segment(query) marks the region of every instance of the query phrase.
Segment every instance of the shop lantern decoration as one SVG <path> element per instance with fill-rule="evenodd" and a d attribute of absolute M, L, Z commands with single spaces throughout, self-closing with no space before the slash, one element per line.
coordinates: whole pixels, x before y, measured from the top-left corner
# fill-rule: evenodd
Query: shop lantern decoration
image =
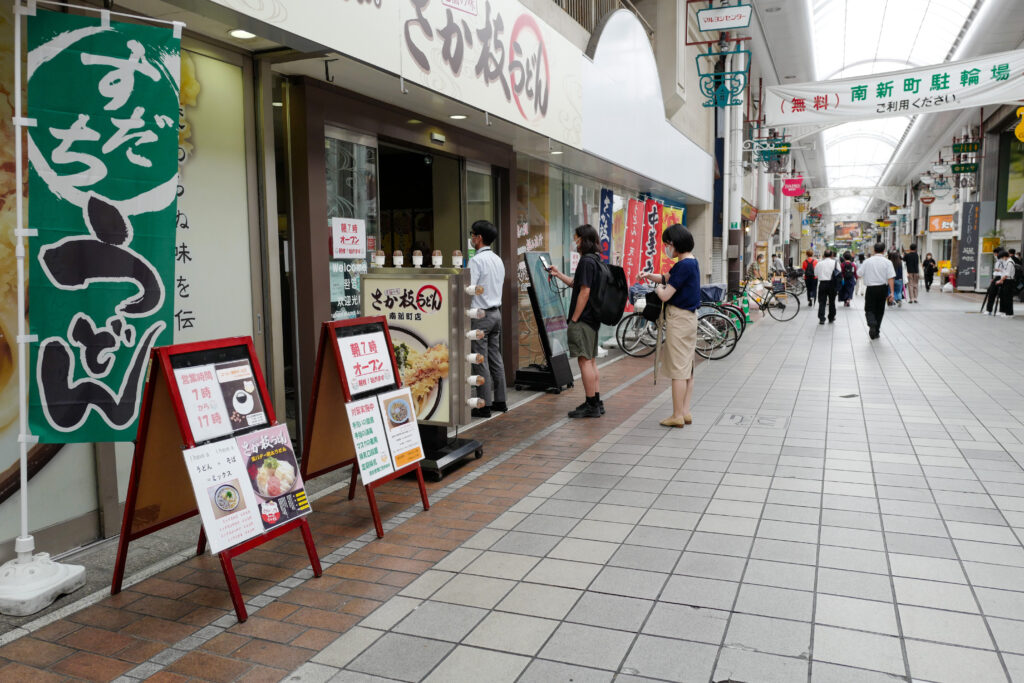
<path fill-rule="evenodd" d="M 792 146 L 786 139 L 785 131 L 780 133 L 774 128 L 768 130 L 768 136 L 761 138 L 753 138 L 743 141 L 742 148 L 744 152 L 751 152 L 755 162 L 761 163 L 768 173 L 780 173 L 787 167 Z M 802 188 L 795 194 L 799 195 L 803 191 Z"/>
<path fill-rule="evenodd" d="M 800 197 L 804 191 L 802 175 L 794 178 L 788 178 L 783 181 L 782 194 L 791 197 Z"/>

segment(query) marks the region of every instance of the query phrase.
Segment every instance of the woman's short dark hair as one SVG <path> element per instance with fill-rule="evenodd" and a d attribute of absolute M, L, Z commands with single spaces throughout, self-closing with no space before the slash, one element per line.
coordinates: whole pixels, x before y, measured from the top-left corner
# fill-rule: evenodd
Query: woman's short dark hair
<path fill-rule="evenodd" d="M 470 230 L 470 235 L 480 235 L 485 246 L 491 245 L 498 235 L 498 231 L 492 222 L 485 220 L 478 220 L 473 223 Z"/>
<path fill-rule="evenodd" d="M 1004 248 L 1000 248 L 1001 249 L 997 252 L 997 256 L 998 258 L 1002 258 L 1004 257 L 1009 256 L 1009 252 Z"/>
<path fill-rule="evenodd" d="M 578 250 L 581 255 L 585 255 L 591 253 L 599 254 L 601 252 L 600 239 L 596 229 L 591 224 L 585 224 L 578 226 L 575 230 L 575 235 L 580 238 L 580 242 Z"/>
<path fill-rule="evenodd" d="M 662 239 L 663 243 L 672 245 L 677 254 L 692 252 L 695 245 L 694 239 L 691 233 L 682 225 L 677 223 L 669 227 L 663 232 Z"/>

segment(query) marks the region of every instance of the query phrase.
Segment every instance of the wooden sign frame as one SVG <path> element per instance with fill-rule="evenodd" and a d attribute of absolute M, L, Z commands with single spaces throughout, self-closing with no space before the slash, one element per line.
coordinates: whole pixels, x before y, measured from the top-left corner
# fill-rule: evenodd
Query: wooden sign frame
<path fill-rule="evenodd" d="M 251 337 L 236 337 L 154 348 L 150 354 L 149 374 L 145 387 L 110 594 L 118 594 L 122 588 L 129 543 L 198 514 L 198 508 L 182 451 L 197 445 L 191 429 L 174 375 L 175 359 L 187 355 L 204 353 L 213 357 L 201 364 L 247 359 L 254 375 L 267 420 L 264 424 L 246 428 L 218 438 L 232 438 L 239 434 L 276 425 L 276 419 L 264 378 Z M 293 529 L 300 529 L 315 577 L 320 577 L 322 570 L 306 517 L 300 517 L 218 554 L 238 620 L 243 623 L 248 617 L 232 564 L 233 558 Z M 206 551 L 205 530 L 201 528 L 197 546 L 197 556 Z"/>
<path fill-rule="evenodd" d="M 383 315 L 322 323 L 319 341 L 300 469 L 304 482 L 347 465 L 352 466 L 348 495 L 349 501 L 354 498 L 359 469 L 352 432 L 344 405 L 352 400 L 337 340 L 347 335 L 339 334 L 339 330 L 347 332 L 351 329 L 380 325 L 387 341 L 389 355 L 394 373 L 395 383 L 379 390 L 384 391 L 403 387 L 386 318 Z M 384 534 L 375 494 L 375 488 L 406 474 L 415 473 L 424 510 L 430 509 L 420 462 L 412 464 L 364 485 L 378 538 L 382 538 Z M 378 391 L 357 394 L 355 398 L 368 398 Z"/>

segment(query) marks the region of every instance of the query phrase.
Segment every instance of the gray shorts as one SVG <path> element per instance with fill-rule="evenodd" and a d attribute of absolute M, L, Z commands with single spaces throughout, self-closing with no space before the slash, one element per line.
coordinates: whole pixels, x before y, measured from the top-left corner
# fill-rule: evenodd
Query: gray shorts
<path fill-rule="evenodd" d="M 598 344 L 598 332 L 589 325 L 583 322 L 574 322 L 570 321 L 568 324 L 567 334 L 569 351 L 571 357 L 580 357 L 594 360 L 597 356 Z"/>

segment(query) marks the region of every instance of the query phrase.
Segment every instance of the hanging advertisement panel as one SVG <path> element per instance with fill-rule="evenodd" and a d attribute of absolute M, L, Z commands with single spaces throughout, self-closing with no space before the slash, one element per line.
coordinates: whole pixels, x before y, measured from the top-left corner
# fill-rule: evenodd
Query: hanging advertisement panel
<path fill-rule="evenodd" d="M 613 203 L 613 190 L 606 188 L 602 188 L 600 192 L 599 225 L 598 231 L 600 239 L 601 253 L 602 260 L 607 263 L 610 262 L 612 246 L 613 229 L 612 225 Z"/>
<path fill-rule="evenodd" d="M 636 283 L 640 270 L 643 257 L 643 235 L 645 224 L 644 213 L 645 203 L 631 198 L 628 204 L 626 228 L 624 240 L 624 248 L 622 266 L 625 272 L 626 281 L 629 286 Z M 632 312 L 632 304 L 627 302 L 626 312 Z"/>
<path fill-rule="evenodd" d="M 1020 50 L 986 55 L 972 59 L 899 71 L 818 82 L 766 87 L 765 110 L 767 126 L 788 126 L 800 124 L 831 124 L 847 121 L 880 119 L 895 116 L 908 116 L 977 107 L 1016 101 L 1024 84 L 1024 51 Z"/>
<path fill-rule="evenodd" d="M 30 429 L 45 443 L 128 441 L 134 437 L 149 352 L 154 346 L 172 342 L 179 110 L 180 42 L 171 29 L 121 23 L 102 26 L 101 19 L 41 11 L 28 19 L 28 116 L 38 121 L 28 132 L 29 182 L 29 225 L 39 236 L 29 240 L 31 332 L 38 336 L 31 358 Z"/>
<path fill-rule="evenodd" d="M 661 272 L 661 261 L 663 254 L 661 243 L 663 205 L 652 198 L 645 201 L 645 233 L 643 239 L 643 258 L 640 273 L 646 273 Z"/>
<path fill-rule="evenodd" d="M 968 289 L 973 290 L 977 281 L 977 272 L 981 202 L 964 202 L 963 207 L 961 233 L 958 245 L 958 264 L 957 285 L 958 289 Z"/>

